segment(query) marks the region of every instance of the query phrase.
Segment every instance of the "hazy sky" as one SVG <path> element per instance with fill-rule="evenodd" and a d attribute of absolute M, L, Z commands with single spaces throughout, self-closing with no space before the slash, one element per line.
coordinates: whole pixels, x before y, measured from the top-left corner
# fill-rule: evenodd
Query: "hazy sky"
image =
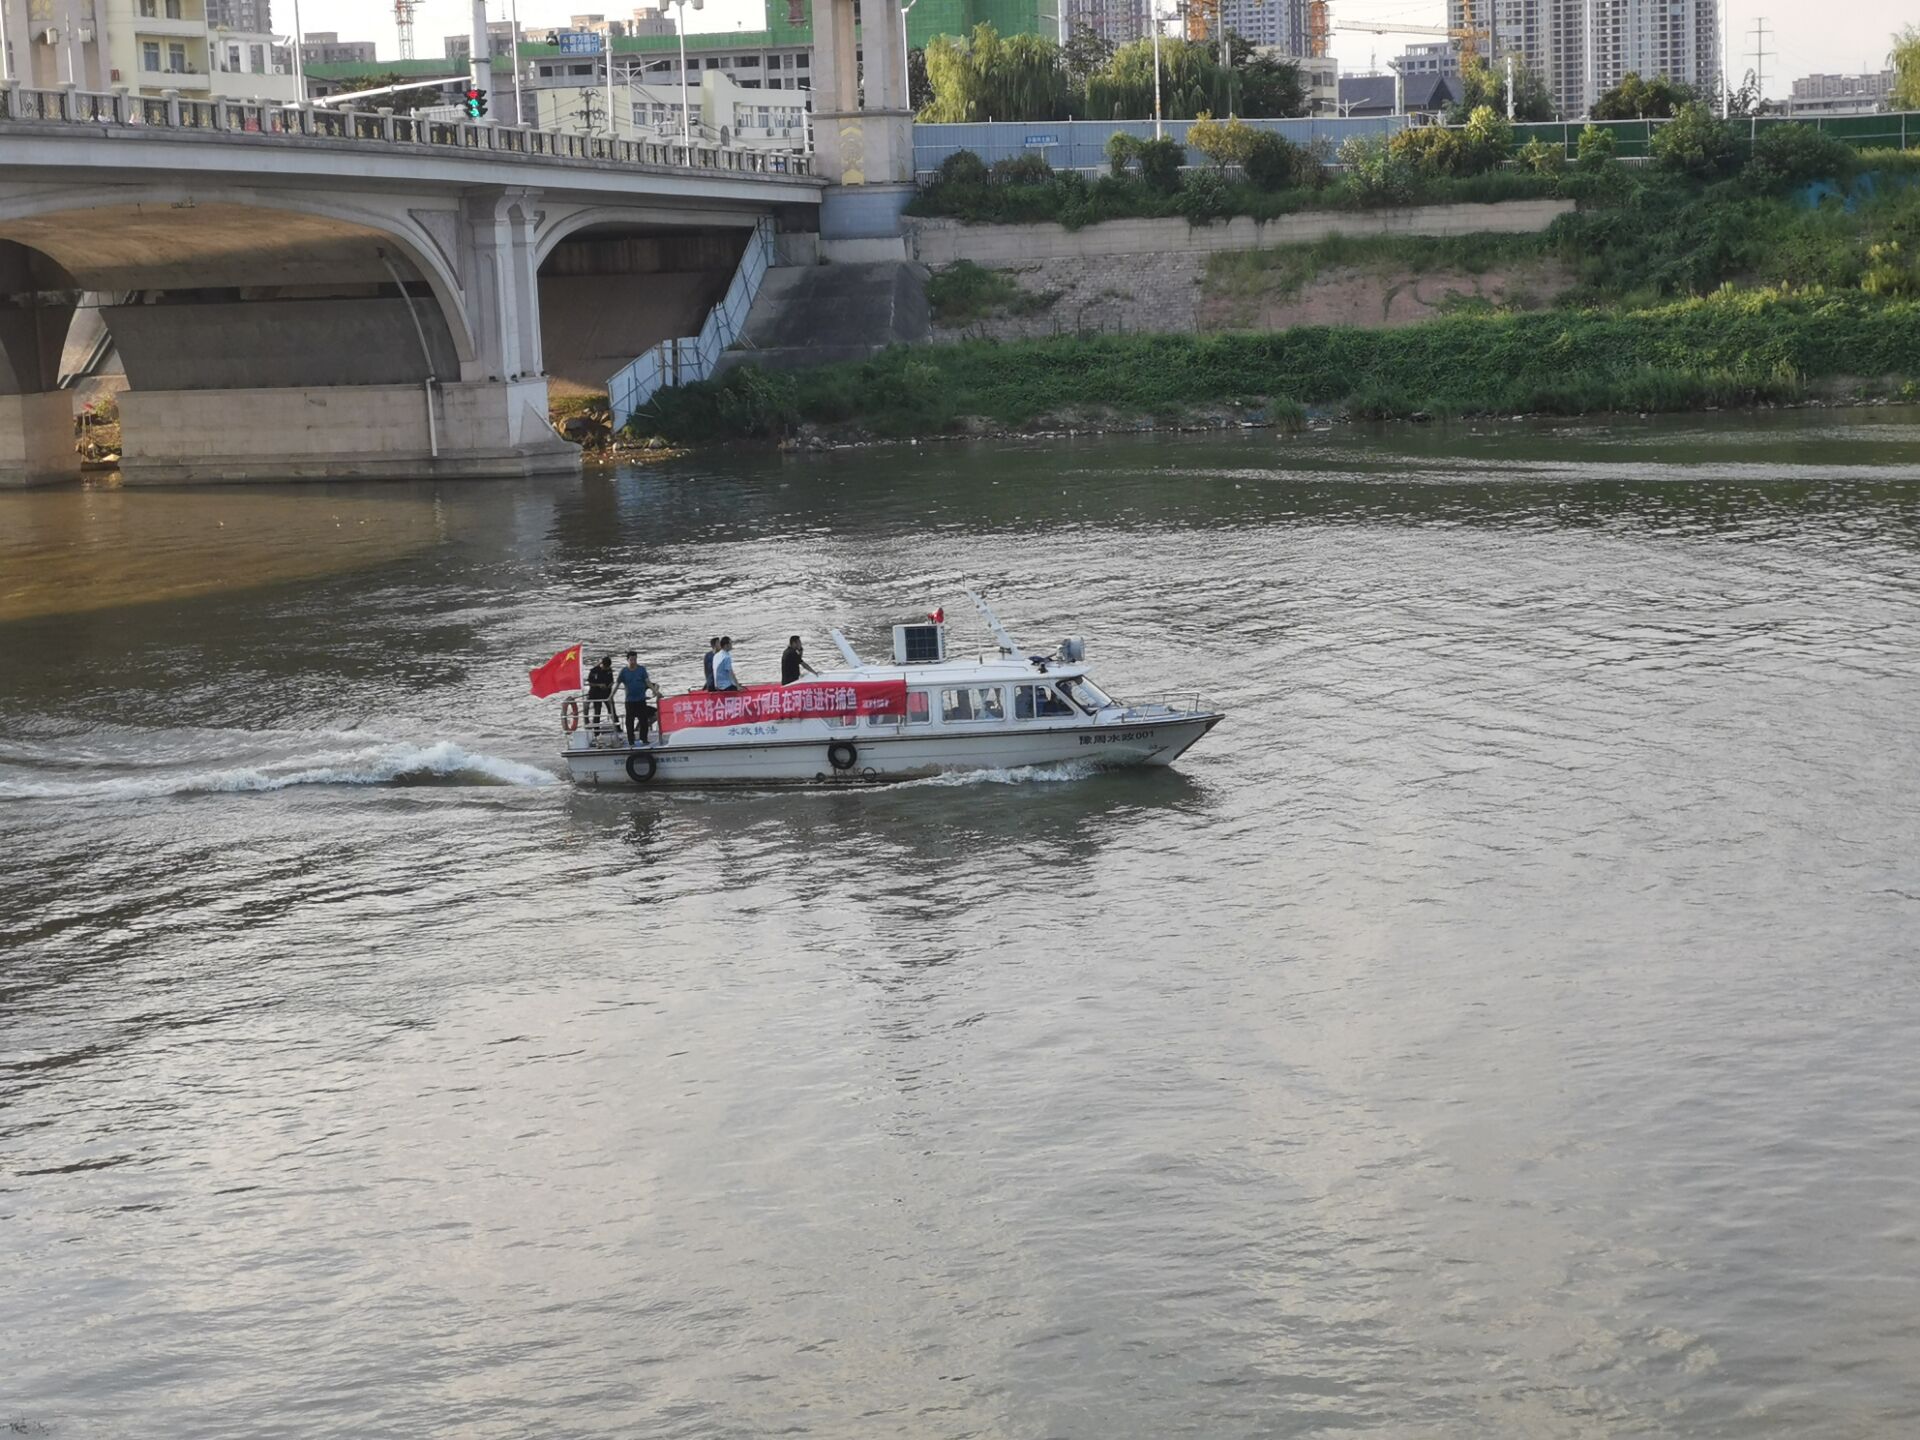
<path fill-rule="evenodd" d="M 1881 66 L 1892 31 L 1920 18 L 1919 0 L 1727 0 L 1728 71 L 1736 77 L 1754 65 L 1752 31 L 1757 18 L 1767 20 L 1766 93 L 1783 96 L 1791 79 L 1814 72 L 1855 72 Z M 379 0 L 299 0 L 299 22 L 307 30 L 337 30 L 344 39 L 373 39 L 383 59 L 398 53 L 390 3 Z M 1335 25 L 1344 20 L 1438 25 L 1445 21 L 1445 0 L 1331 0 Z M 417 7 L 417 52 L 424 57 L 441 53 L 441 37 L 470 29 L 471 6 L 456 0 L 426 0 Z M 1345 70 L 1364 70 L 1376 53 L 1381 63 L 1411 37 L 1336 31 L 1334 49 Z M 709 0 L 706 10 L 691 16 L 690 30 L 757 29 L 764 12 L 759 0 Z M 525 27 L 563 22 L 572 7 L 563 0 L 519 0 L 519 18 Z M 285 32 L 295 26 L 294 0 L 273 0 L 275 25 Z M 629 13 L 635 0 L 613 9 L 607 0 L 576 0 L 583 12 Z M 502 20 L 510 14 L 508 0 L 487 0 L 489 17 Z"/>

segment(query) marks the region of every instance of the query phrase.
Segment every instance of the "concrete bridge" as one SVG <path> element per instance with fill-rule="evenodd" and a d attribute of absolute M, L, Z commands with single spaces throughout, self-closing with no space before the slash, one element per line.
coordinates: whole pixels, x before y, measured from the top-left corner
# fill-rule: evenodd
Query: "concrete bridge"
<path fill-rule="evenodd" d="M 577 469 L 579 453 L 548 426 L 549 377 L 590 389 L 657 340 L 698 330 L 757 222 L 771 216 L 782 229 L 817 231 L 823 184 L 803 157 L 567 135 L 374 113 L 0 87 L 0 484 L 74 476 L 71 392 L 60 388 L 60 356 L 79 305 L 96 305 L 127 373 L 121 404 L 124 475 L 128 482 L 395 475 L 514 476 Z"/>

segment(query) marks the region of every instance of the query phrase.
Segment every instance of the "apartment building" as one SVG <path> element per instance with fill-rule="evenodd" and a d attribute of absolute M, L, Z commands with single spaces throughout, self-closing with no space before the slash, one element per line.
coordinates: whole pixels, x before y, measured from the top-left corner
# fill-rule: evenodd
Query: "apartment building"
<path fill-rule="evenodd" d="M 1646 77 L 1664 75 L 1714 95 L 1720 85 L 1719 0 L 1449 0 L 1449 24 L 1467 25 L 1491 33 L 1479 48 L 1496 56 L 1511 52 L 1543 77 L 1562 116 L 1576 117 L 1588 110 L 1596 98 L 1632 70 Z"/>
<path fill-rule="evenodd" d="M 4 37 L 7 66 L 5 73 L 29 88 L 51 89 L 70 82 L 82 89 L 97 92 L 106 90 L 111 65 L 105 33 L 105 0 L 36 0 L 31 4 L 0 0 L 0 37 Z"/>
<path fill-rule="evenodd" d="M 710 142 L 773 150 L 800 151 L 808 148 L 806 96 L 771 97 L 763 90 L 747 90 L 719 72 L 704 72 L 697 85 L 683 92 L 679 85 L 636 81 L 615 87 L 613 119 L 610 127 L 603 92 L 592 88 L 548 88 L 535 91 L 538 124 L 545 129 L 605 134 L 611 129 L 624 139 L 677 140 L 682 132 L 682 98 L 691 102 L 690 131 L 695 138 Z"/>
<path fill-rule="evenodd" d="M 1272 47 L 1289 56 L 1300 56 L 1306 54 L 1306 0 L 1220 0 L 1221 26 L 1230 33 L 1238 35 L 1259 47 Z"/>
<path fill-rule="evenodd" d="M 1443 75 L 1459 75 L 1461 60 L 1460 51 L 1449 40 L 1407 46 L 1401 55 L 1387 61 L 1389 67 L 1404 77 Z"/>
<path fill-rule="evenodd" d="M 526 42 L 525 28 L 517 30 L 513 21 L 494 21 L 487 24 L 489 56 L 508 54 L 517 38 L 523 46 Z M 465 64 L 473 53 L 471 32 L 443 37 L 443 55 L 447 60 Z"/>
<path fill-rule="evenodd" d="M 1888 107 L 1895 76 L 1893 69 L 1861 74 L 1815 74 L 1792 81 L 1788 110 L 1795 114 L 1837 114 L 1869 112 Z"/>
<path fill-rule="evenodd" d="M 306 32 L 301 38 L 300 50 L 303 64 L 335 64 L 374 63 L 377 57 L 375 43 L 340 41 L 337 32 Z"/>
<path fill-rule="evenodd" d="M 1122 45 L 1148 36 L 1148 0 L 1063 0 L 1064 27 L 1067 35 L 1085 29 L 1114 45 Z"/>
<path fill-rule="evenodd" d="M 271 0 L 206 0 L 210 27 L 244 33 L 272 33 Z"/>

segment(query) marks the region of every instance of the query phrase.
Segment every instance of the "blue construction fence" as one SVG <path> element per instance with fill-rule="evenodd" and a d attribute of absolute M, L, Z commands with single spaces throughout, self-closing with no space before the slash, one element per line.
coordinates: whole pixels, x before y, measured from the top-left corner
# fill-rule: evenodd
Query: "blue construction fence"
<path fill-rule="evenodd" d="M 915 170 L 921 177 L 933 173 L 950 154 L 969 149 L 987 163 L 1031 153 L 1043 154 L 1053 169 L 1106 170 L 1106 144 L 1114 133 L 1126 133 L 1145 140 L 1154 137 L 1154 121 L 1108 121 L 1093 121 L 914 124 L 913 131 Z M 1334 149 L 1352 136 L 1390 136 L 1410 123 L 1405 115 L 1357 118 L 1250 119 L 1248 125 L 1273 132 L 1305 148 L 1323 140 Z M 1184 145 L 1190 121 L 1163 121 L 1163 134 Z"/>

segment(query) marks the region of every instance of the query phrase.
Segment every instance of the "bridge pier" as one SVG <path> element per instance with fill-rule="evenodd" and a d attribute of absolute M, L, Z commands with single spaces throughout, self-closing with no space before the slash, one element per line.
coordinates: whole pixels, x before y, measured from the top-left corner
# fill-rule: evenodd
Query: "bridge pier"
<path fill-rule="evenodd" d="M 74 442 L 74 420 L 71 395 L 66 390 L 14 395 L 0 394 L 0 487 L 54 483 L 79 477 L 80 461 Z"/>
<path fill-rule="evenodd" d="M 72 278 L 46 257 L 21 244 L 0 239 L 0 485 L 11 486 L 57 482 L 79 476 L 81 463 L 74 442 L 74 420 L 71 394 L 58 388 L 59 356 L 77 301 Z"/>
<path fill-rule="evenodd" d="M 128 390 L 120 398 L 123 443 L 122 474 L 127 484 L 211 483 L 330 479 L 444 478 L 514 478 L 579 472 L 580 451 L 555 435 L 548 422 L 546 380 L 540 376 L 527 380 L 174 391 Z"/>

